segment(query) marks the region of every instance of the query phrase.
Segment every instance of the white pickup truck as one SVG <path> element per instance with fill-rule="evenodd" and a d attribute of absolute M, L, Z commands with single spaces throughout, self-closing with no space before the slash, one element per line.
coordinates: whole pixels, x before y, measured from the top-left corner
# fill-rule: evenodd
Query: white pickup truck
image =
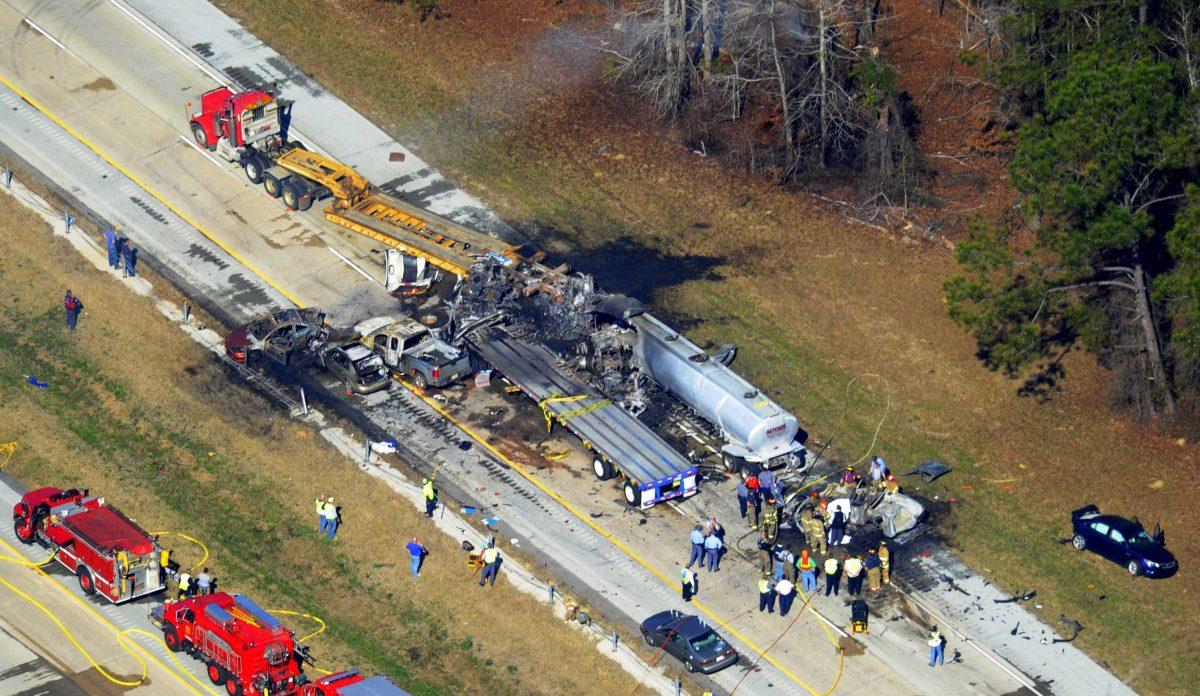
<path fill-rule="evenodd" d="M 410 318 L 378 317 L 360 322 L 355 328 L 360 334 L 362 342 L 382 357 L 384 364 L 395 374 L 410 379 L 417 388 L 444 387 L 453 384 L 471 373 L 470 357 L 466 351 L 455 347 L 433 335 L 429 328 Z"/>

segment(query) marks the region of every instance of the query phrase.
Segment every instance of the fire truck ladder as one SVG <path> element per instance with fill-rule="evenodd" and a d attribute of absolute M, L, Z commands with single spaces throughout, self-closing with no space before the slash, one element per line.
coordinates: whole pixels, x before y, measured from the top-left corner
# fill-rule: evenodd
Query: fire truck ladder
<path fill-rule="evenodd" d="M 429 263 L 461 277 L 467 276 L 471 265 L 480 257 L 491 256 L 507 264 L 519 258 L 517 248 L 501 240 L 425 210 L 378 190 L 353 169 L 337 161 L 304 150 L 294 149 L 276 159 L 279 166 L 328 190 L 335 200 L 324 212 L 329 221 L 410 255 L 427 259 Z"/>

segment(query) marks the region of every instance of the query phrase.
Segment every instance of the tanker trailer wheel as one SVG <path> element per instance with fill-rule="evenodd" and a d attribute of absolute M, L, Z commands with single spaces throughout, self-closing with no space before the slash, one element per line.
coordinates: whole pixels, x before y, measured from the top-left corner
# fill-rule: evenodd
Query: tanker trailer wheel
<path fill-rule="evenodd" d="M 225 691 L 231 696 L 242 696 L 243 692 L 242 685 L 233 676 L 229 676 L 225 683 Z"/>
<path fill-rule="evenodd" d="M 164 642 L 167 648 L 172 652 L 180 652 L 183 650 L 183 646 L 175 628 L 168 625 L 164 630 Z"/>
<path fill-rule="evenodd" d="M 611 479 L 614 475 L 613 465 L 599 457 L 595 457 L 593 463 L 593 469 L 596 476 L 599 480 L 604 481 Z"/>
<path fill-rule="evenodd" d="M 13 521 L 14 532 L 18 540 L 24 544 L 32 544 L 36 536 L 32 520 L 27 526 L 20 517 L 15 517 Z"/>
<path fill-rule="evenodd" d="M 745 463 L 744 459 L 735 455 L 724 453 L 722 455 L 722 459 L 725 470 L 729 473 L 738 474 L 742 471 Z"/>
<path fill-rule="evenodd" d="M 740 476 L 743 481 L 747 480 L 750 476 L 758 476 L 761 472 L 762 467 L 759 463 L 743 460 L 739 468 Z"/>
<path fill-rule="evenodd" d="M 85 567 L 80 566 L 77 570 L 76 573 L 78 577 L 78 581 L 81 589 L 84 594 L 89 596 L 95 593 L 95 588 L 93 579 L 90 571 Z"/>
<path fill-rule="evenodd" d="M 640 508 L 641 504 L 642 491 L 634 484 L 630 481 L 626 480 L 623 485 L 623 492 L 627 503 L 631 506 Z"/>
<path fill-rule="evenodd" d="M 207 666 L 206 671 L 211 682 L 216 685 L 221 685 L 226 679 L 228 675 L 222 666 L 214 662 L 210 662 Z"/>

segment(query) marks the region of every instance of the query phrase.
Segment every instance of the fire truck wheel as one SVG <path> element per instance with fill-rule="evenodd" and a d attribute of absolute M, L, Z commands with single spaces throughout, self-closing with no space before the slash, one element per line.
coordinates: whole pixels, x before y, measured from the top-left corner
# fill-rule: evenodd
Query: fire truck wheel
<path fill-rule="evenodd" d="M 229 676 L 225 683 L 225 689 L 229 696 L 242 696 L 243 690 L 241 685 L 233 676 Z"/>
<path fill-rule="evenodd" d="M 221 685 L 226 679 L 228 675 L 225 670 L 221 665 L 214 663 L 209 663 L 206 670 L 209 678 L 212 683 L 216 685 Z"/>
<path fill-rule="evenodd" d="M 95 593 L 95 588 L 93 579 L 89 570 L 84 567 L 81 567 L 76 570 L 80 587 L 85 595 L 91 595 Z"/>
<path fill-rule="evenodd" d="M 18 540 L 25 544 L 31 544 L 35 541 L 35 536 L 32 525 L 25 526 L 22 519 L 18 517 L 13 520 L 14 532 Z"/>
<path fill-rule="evenodd" d="M 171 652 L 180 652 L 184 649 L 176 631 L 173 627 L 169 626 L 164 629 L 164 643 Z"/>
<path fill-rule="evenodd" d="M 203 127 L 198 123 L 193 122 L 191 125 L 192 134 L 197 145 L 211 151 L 215 149 L 215 146 L 209 145 L 207 135 Z"/>

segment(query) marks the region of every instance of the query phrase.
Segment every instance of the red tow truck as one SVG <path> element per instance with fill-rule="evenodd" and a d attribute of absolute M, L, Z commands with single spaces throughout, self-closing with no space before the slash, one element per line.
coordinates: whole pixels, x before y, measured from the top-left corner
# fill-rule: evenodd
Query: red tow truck
<path fill-rule="evenodd" d="M 246 597 L 219 592 L 211 595 L 195 597 L 179 601 L 167 601 L 151 610 L 149 619 L 164 632 L 164 643 L 174 652 L 186 651 L 204 662 L 209 679 L 233 696 L 249 693 L 277 696 L 409 696 L 384 677 L 365 678 L 355 670 L 331 675 L 310 683 L 303 671 L 303 662 L 311 660 L 308 649 L 296 641 L 294 633 L 268 612 Z"/>
<path fill-rule="evenodd" d="M 160 579 L 160 547 L 151 535 L 102 498 L 91 496 L 87 490 L 46 487 L 26 493 L 13 509 L 14 530 L 19 540 L 26 544 L 38 542 L 54 550 L 56 560 L 77 576 L 81 590 L 87 595 L 100 594 L 114 603 L 121 603 L 160 591 L 165 588 Z"/>

